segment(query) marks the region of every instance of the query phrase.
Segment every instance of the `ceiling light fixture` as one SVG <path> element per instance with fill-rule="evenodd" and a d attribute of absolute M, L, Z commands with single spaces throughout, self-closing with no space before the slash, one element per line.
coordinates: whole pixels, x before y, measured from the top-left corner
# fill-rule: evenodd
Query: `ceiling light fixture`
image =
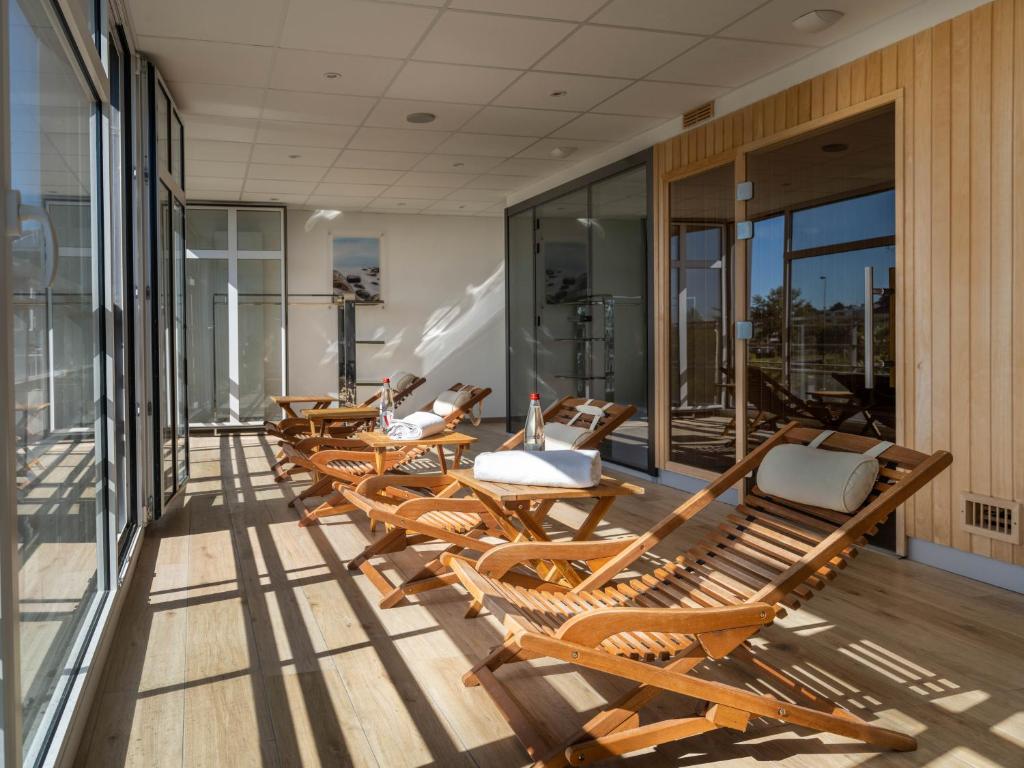
<path fill-rule="evenodd" d="M 436 115 L 428 112 L 414 112 L 407 115 L 406 118 L 407 122 L 415 124 L 426 124 L 434 122 L 436 119 Z"/>
<path fill-rule="evenodd" d="M 845 151 L 848 149 L 848 145 L 844 143 L 830 143 L 822 145 L 821 150 L 827 153 L 840 153 Z"/>
<path fill-rule="evenodd" d="M 822 31 L 832 26 L 840 20 L 845 14 L 837 10 L 823 9 L 821 10 L 813 10 L 798 17 L 792 21 L 792 26 L 798 31 L 805 33 L 814 33 Z"/>
<path fill-rule="evenodd" d="M 554 98 L 559 98 L 563 97 L 568 94 L 566 90 L 555 90 L 550 93 L 550 96 Z"/>
<path fill-rule="evenodd" d="M 576 151 L 576 147 L 570 146 L 557 146 L 550 150 L 550 156 L 557 159 L 561 159 L 566 157 Z"/>
<path fill-rule="evenodd" d="M 289 159 L 297 159 L 301 158 L 301 154 L 290 154 L 288 155 Z"/>
<path fill-rule="evenodd" d="M 330 80 L 340 79 L 342 77 L 341 73 L 333 71 L 328 71 L 323 73 L 322 77 L 325 79 Z"/>
<path fill-rule="evenodd" d="M 465 163 L 463 162 L 456 162 L 452 164 L 452 168 L 453 167 L 457 168 L 464 167 Z"/>

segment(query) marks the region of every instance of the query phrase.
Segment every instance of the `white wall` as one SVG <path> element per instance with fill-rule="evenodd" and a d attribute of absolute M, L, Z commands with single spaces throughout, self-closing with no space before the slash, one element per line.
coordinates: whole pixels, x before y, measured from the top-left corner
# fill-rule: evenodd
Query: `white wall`
<path fill-rule="evenodd" d="M 335 234 L 382 236 L 382 305 L 357 307 L 358 339 L 384 339 L 385 345 L 359 345 L 356 376 L 361 380 L 374 380 L 401 369 L 425 376 L 429 380 L 412 399 L 410 406 L 417 406 L 456 381 L 490 387 L 494 393 L 485 401 L 484 416 L 504 416 L 506 398 L 504 308 L 504 225 L 502 217 L 477 217 L 350 213 L 329 222 L 320 220 L 309 233 L 304 228 L 313 211 L 289 208 L 287 220 L 288 338 L 289 391 L 300 394 L 337 390 L 337 310 L 324 304 L 306 306 L 302 303 L 327 301 L 295 295 L 331 292 L 330 235 Z"/>

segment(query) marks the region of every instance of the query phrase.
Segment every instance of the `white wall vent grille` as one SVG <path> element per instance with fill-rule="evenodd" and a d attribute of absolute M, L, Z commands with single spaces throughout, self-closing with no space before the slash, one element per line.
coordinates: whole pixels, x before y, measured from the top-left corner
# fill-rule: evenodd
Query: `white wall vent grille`
<path fill-rule="evenodd" d="M 1010 500 L 996 498 L 967 492 L 961 494 L 961 524 L 963 529 L 973 534 L 1013 544 L 1021 544 L 1021 517 L 1024 504 Z"/>

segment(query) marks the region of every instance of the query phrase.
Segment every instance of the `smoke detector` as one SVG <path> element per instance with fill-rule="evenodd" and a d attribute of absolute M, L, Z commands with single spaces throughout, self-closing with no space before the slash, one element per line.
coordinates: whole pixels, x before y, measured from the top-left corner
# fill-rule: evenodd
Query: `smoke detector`
<path fill-rule="evenodd" d="M 821 10 L 813 10 L 798 17 L 792 21 L 792 26 L 797 30 L 804 33 L 814 33 L 822 31 L 832 26 L 840 20 L 845 14 L 837 10 L 823 9 Z"/>

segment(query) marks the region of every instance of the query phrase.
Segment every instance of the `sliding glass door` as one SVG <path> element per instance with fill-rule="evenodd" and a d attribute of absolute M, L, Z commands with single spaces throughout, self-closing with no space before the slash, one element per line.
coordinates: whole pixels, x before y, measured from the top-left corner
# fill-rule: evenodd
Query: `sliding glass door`
<path fill-rule="evenodd" d="M 284 225 L 282 209 L 189 206 L 188 215 L 186 274 L 188 289 L 186 316 L 188 330 L 189 386 L 193 404 L 190 423 L 197 425 L 260 423 L 279 414 L 270 397 L 285 392 L 284 299 Z"/>
<path fill-rule="evenodd" d="M 648 346 L 649 174 L 645 155 L 581 180 L 576 188 L 526 203 L 508 216 L 507 223 L 509 430 L 520 429 L 530 391 L 539 392 L 545 404 L 565 396 L 597 399 L 635 405 L 637 414 L 606 441 L 603 451 L 606 459 L 647 471 L 651 466 L 648 408 Z"/>
<path fill-rule="evenodd" d="M 0 46 L 8 74 L 9 146 L 4 147 L 9 173 L 4 189 L 16 190 L 6 209 L 16 220 L 7 222 L 3 258 L 10 247 L 9 278 L 0 301 L 14 332 L 9 383 L 12 403 L 1 403 L 13 412 L 13 485 L 14 517 L 4 519 L 5 542 L 15 561 L 3 573 L 17 600 L 15 647 L 6 650 L 5 685 L 18 684 L 21 713 L 21 750 L 25 764 L 33 764 L 44 751 L 69 692 L 110 579 L 106 484 L 106 375 L 100 362 L 105 356 L 101 184 L 98 147 L 103 118 L 95 88 L 66 38 L 62 20 L 49 0 L 7 0 L 5 7 L 6 48 Z M 8 496 L 0 509 L 7 516 Z"/>

